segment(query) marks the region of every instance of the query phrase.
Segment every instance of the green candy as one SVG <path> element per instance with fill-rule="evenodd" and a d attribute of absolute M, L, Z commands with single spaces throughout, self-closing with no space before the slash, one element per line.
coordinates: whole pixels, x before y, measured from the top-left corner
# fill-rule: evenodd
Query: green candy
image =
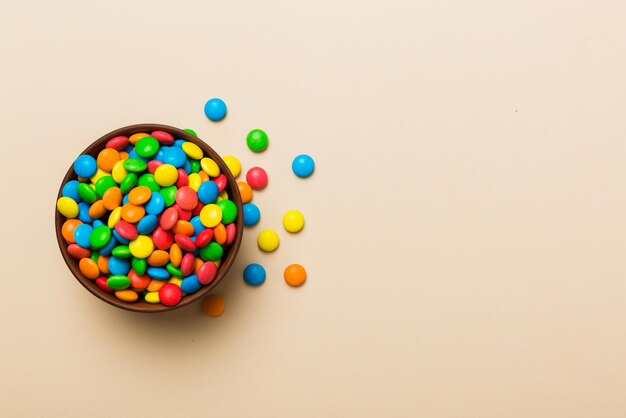
<path fill-rule="evenodd" d="M 144 161 L 138 158 L 129 158 L 125 160 L 124 161 L 123 166 L 128 172 L 135 173 L 139 173 L 145 171 L 147 168 L 147 163 Z"/>
<path fill-rule="evenodd" d="M 216 242 L 211 242 L 210 244 L 201 248 L 199 254 L 201 258 L 205 261 L 216 261 L 221 258 L 223 254 L 223 250 L 220 244 Z"/>
<path fill-rule="evenodd" d="M 237 213 L 237 207 L 233 201 L 226 199 L 224 199 L 217 202 L 217 206 L 221 209 L 222 213 L 222 223 L 226 224 L 231 223 L 236 219 Z"/>
<path fill-rule="evenodd" d="M 120 189 L 123 194 L 127 194 L 136 186 L 138 181 L 138 177 L 137 174 L 133 173 L 128 173 L 122 180 L 120 184 Z"/>
<path fill-rule="evenodd" d="M 195 137 L 197 137 L 198 136 L 196 132 L 192 129 L 188 128 L 184 128 L 186 129 L 182 129 L 186 132 L 190 134 Z"/>
<path fill-rule="evenodd" d="M 99 252 L 95 251 L 93 251 L 90 256 L 90 257 L 93 261 L 97 263 L 98 262 L 99 254 L 100 256 Z"/>
<path fill-rule="evenodd" d="M 173 185 L 161 189 L 160 192 L 164 199 L 165 205 L 167 207 L 171 206 L 175 201 L 176 199 L 177 186 Z"/>
<path fill-rule="evenodd" d="M 133 257 L 132 261 L 131 262 L 132 268 L 138 275 L 142 275 L 146 272 L 147 268 L 147 263 L 145 259 L 140 259 Z"/>
<path fill-rule="evenodd" d="M 248 133 L 246 140 L 248 146 L 252 151 L 257 152 L 261 152 L 265 150 L 268 146 L 268 136 L 263 130 L 259 129 L 254 129 Z"/>
<path fill-rule="evenodd" d="M 122 259 L 129 258 L 132 256 L 129 247 L 126 245 L 120 245 L 113 248 L 112 253 L 114 257 Z"/>
<path fill-rule="evenodd" d="M 173 276 L 175 276 L 181 278 L 183 277 L 183 275 L 180 269 L 181 268 L 176 268 L 173 264 L 169 263 L 166 266 L 167 271 Z"/>
<path fill-rule="evenodd" d="M 114 290 L 122 290 L 130 287 L 131 282 L 129 277 L 125 275 L 112 275 L 107 279 L 106 283 L 108 287 Z"/>
<path fill-rule="evenodd" d="M 198 173 L 200 170 L 201 166 L 199 161 L 197 160 L 189 159 L 191 169 L 191 173 Z"/>
<path fill-rule="evenodd" d="M 112 176 L 104 176 L 97 180 L 97 181 L 95 185 L 95 190 L 98 196 L 102 197 L 108 188 L 117 187 L 117 183 L 115 181 Z"/>
<path fill-rule="evenodd" d="M 80 183 L 77 187 L 77 191 L 81 199 L 87 203 L 92 203 L 96 201 L 98 197 L 97 193 L 89 184 L 85 183 Z"/>
<path fill-rule="evenodd" d="M 138 184 L 140 186 L 145 186 L 149 188 L 152 192 L 159 192 L 161 188 L 157 182 L 153 174 L 147 173 L 146 173 L 139 177 Z"/>
<path fill-rule="evenodd" d="M 95 249 L 99 249 L 104 247 L 110 241 L 111 237 L 111 229 L 105 225 L 101 225 L 94 228 L 90 236 L 90 246 Z"/>
<path fill-rule="evenodd" d="M 154 156 L 159 151 L 160 145 L 157 139 L 151 136 L 147 136 L 140 139 L 135 145 L 135 150 L 137 154 L 142 157 L 150 157 Z"/>

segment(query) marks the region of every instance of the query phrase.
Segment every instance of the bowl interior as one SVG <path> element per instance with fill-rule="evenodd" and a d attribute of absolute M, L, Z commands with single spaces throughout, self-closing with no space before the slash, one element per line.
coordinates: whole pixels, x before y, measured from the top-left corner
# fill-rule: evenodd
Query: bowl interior
<path fill-rule="evenodd" d="M 113 294 L 105 292 L 96 285 L 94 280 L 90 280 L 81 273 L 78 265 L 78 261 L 70 256 L 67 249 L 67 244 L 63 238 L 61 233 L 64 217 L 58 213 L 55 205 L 55 224 L 57 241 L 65 262 L 76 279 L 88 290 L 103 301 L 123 309 L 140 312 L 161 312 L 179 308 L 194 302 L 208 293 L 220 283 L 232 265 L 240 247 L 243 231 L 243 214 L 241 197 L 235 179 L 220 156 L 209 146 L 201 140 L 183 130 L 166 125 L 154 124 L 139 124 L 118 129 L 107 134 L 95 141 L 81 153 L 89 154 L 96 158 L 98 154 L 105 146 L 108 141 L 117 136 L 128 136 L 140 132 L 150 133 L 157 130 L 167 132 L 176 138 L 195 143 L 201 148 L 206 156 L 212 158 L 220 168 L 221 172 L 225 174 L 228 180 L 226 190 L 230 198 L 236 205 L 238 210 L 237 217 L 235 221 L 237 234 L 233 243 L 225 247 L 221 265 L 215 278 L 209 285 L 205 285 L 196 293 L 185 296 L 176 306 L 168 307 L 161 304 L 149 304 L 142 300 L 131 303 L 122 301 Z M 59 188 L 57 199 L 61 196 L 62 187 L 69 181 L 77 178 L 72 166 L 70 166 Z"/>

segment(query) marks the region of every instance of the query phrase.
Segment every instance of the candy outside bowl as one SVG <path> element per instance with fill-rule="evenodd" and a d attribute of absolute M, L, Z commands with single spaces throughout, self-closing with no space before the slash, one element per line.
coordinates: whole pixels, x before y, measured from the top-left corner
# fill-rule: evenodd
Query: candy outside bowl
<path fill-rule="evenodd" d="M 166 125 L 156 124 L 137 124 L 115 130 L 101 137 L 86 148 L 81 154 L 88 154 L 96 158 L 99 153 L 110 139 L 119 136 L 130 136 L 136 133 L 159 131 L 165 131 L 177 139 L 183 139 L 199 146 L 206 157 L 213 159 L 227 178 L 226 192 L 237 208 L 236 227 L 236 235 L 234 241 L 229 245 L 224 247 L 224 253 L 215 278 L 210 284 L 202 286 L 196 293 L 183 296 L 182 300 L 175 306 L 166 306 L 162 304 L 150 304 L 141 299 L 135 302 L 126 302 L 119 299 L 113 294 L 106 292 L 96 285 L 95 281 L 86 277 L 79 269 L 79 260 L 73 258 L 68 251 L 68 246 L 62 235 L 62 228 L 65 218 L 55 207 L 55 226 L 58 245 L 64 260 L 73 275 L 87 290 L 100 299 L 116 307 L 135 312 L 152 313 L 168 311 L 186 306 L 201 298 L 211 292 L 223 279 L 232 265 L 240 248 L 243 232 L 243 213 L 241 196 L 235 179 L 223 160 L 212 148 L 200 139 L 183 130 Z M 62 196 L 62 188 L 68 181 L 78 179 L 71 165 L 64 177 L 58 192 L 57 199 Z"/>

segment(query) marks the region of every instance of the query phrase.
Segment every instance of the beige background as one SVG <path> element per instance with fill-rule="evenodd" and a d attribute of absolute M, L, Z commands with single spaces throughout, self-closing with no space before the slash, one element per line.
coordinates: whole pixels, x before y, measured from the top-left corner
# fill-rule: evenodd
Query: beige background
<path fill-rule="evenodd" d="M 9 417 L 206 416 L 233 417 L 623 417 L 626 413 L 626 264 L 626 104 L 626 7 L 622 1 L 539 1 L 437 2 L 395 1 L 133 2 L 121 1 L 91 2 L 62 0 L 55 2 L 0 2 L 0 101 L 2 201 L 2 278 L 0 282 L 0 415 Z M 157 122 L 193 128 L 220 153 L 238 155 L 246 167 L 261 164 L 270 172 L 270 187 L 254 197 L 264 213 L 260 226 L 247 231 L 239 260 L 218 292 L 227 299 L 227 312 L 217 320 L 202 316 L 198 304 L 167 315 L 145 316 L 116 310 L 92 297 L 74 280 L 60 258 L 53 234 L 53 205 L 58 184 L 68 166 L 88 142 L 117 127 L 140 122 Z M 314 177 L 304 182 L 290 174 L 290 159 L 298 152 L 311 152 L 318 164 Z M 308 219 L 304 233 L 287 237 L 279 225 L 283 211 L 299 207 Z M 264 263 L 270 277 L 261 288 L 248 288 L 241 280 L 242 267 L 253 260 Z M 222 124 L 208 122 L 201 111 L 204 101 L 213 95 L 226 99 L 230 114 Z M 259 254 L 254 234 L 266 227 L 279 229 L 283 242 L 276 254 Z M 270 149 L 256 156 L 245 149 L 244 134 L 255 127 L 265 128 L 271 137 Z M 285 286 L 281 270 L 292 261 L 306 265 L 310 278 L 302 289 Z"/>

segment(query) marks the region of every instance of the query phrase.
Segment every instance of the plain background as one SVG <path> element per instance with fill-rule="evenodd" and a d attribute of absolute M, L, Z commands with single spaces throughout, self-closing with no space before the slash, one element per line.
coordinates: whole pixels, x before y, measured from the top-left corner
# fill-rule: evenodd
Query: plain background
<path fill-rule="evenodd" d="M 188 2 L 120 1 L 92 2 L 61 0 L 54 2 L 13 1 L 0 3 L 0 91 L 2 277 L 0 281 L 0 415 L 13 417 L 202 416 L 237 417 L 503 417 L 623 417 L 626 413 L 626 264 L 626 82 L 626 6 L 621 1 L 332 1 Z M 260 226 L 246 231 L 239 260 L 217 292 L 225 297 L 228 309 L 220 319 L 204 317 L 198 304 L 171 314 L 148 316 L 117 310 L 92 297 L 75 281 L 61 259 L 54 237 L 53 208 L 59 182 L 77 154 L 91 141 L 115 128 L 145 121 L 193 128 L 222 155 L 238 155 L 245 169 L 260 164 L 270 172 L 270 186 L 253 199 L 263 210 Z M 317 160 L 316 174 L 304 182 L 290 173 L 291 158 L 305 151 Z M 216 95 L 226 100 L 230 113 L 221 124 L 210 123 L 201 112 L 205 100 Z M 288 288 L 282 279 L 282 269 L 292 261 L 306 265 L 310 278 L 301 289 Z M 278 229 L 283 242 L 276 254 L 260 254 L 254 236 L 263 228 Z M 303 211 L 307 224 L 301 235 L 288 236 L 280 226 L 283 212 L 294 207 Z M 264 263 L 270 277 L 259 289 L 242 283 L 242 267 L 253 261 Z M 245 133 L 259 126 L 272 138 L 269 149 L 258 156 L 245 149 Z"/>

